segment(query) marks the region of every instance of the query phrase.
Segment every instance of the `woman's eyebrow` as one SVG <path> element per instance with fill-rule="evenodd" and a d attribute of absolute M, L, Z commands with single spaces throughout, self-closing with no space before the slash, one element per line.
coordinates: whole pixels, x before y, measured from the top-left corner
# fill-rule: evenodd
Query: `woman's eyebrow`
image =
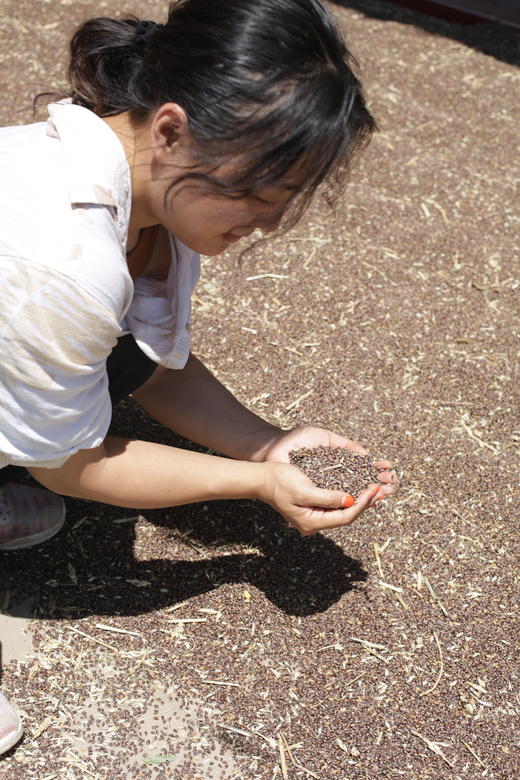
<path fill-rule="evenodd" d="M 264 193 L 268 193 L 271 189 L 280 191 L 281 190 L 286 191 L 291 193 L 295 193 L 301 190 L 302 186 L 301 184 L 290 182 L 280 181 L 270 186 L 266 187 L 263 191 Z"/>
<path fill-rule="evenodd" d="M 288 191 L 295 192 L 301 189 L 302 184 L 291 179 L 283 180 L 285 179 L 281 179 L 277 181 L 262 188 L 266 192 L 272 189 L 283 189 Z"/>
<path fill-rule="evenodd" d="M 281 182 L 281 186 L 285 189 L 295 192 L 299 190 L 300 190 L 302 185 L 298 183 L 288 182 Z"/>

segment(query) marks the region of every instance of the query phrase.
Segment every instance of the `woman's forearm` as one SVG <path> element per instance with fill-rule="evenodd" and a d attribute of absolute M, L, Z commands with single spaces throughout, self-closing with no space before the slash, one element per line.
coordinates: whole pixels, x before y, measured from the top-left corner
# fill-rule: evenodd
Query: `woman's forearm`
<path fill-rule="evenodd" d="M 257 498 L 268 503 L 303 534 L 311 534 L 323 529 L 347 525 L 369 507 L 384 486 L 372 484 L 359 495 L 354 505 L 345 503 L 346 495 L 343 491 L 322 489 L 315 486 L 305 474 L 293 465 L 279 462 L 257 463 L 230 459 L 188 451 L 154 443 L 108 437 L 98 448 L 76 452 L 60 469 L 32 468 L 29 472 L 45 487 L 61 494 L 123 507 L 146 509 L 167 507 L 217 499 Z M 392 492 L 392 485 L 387 485 L 387 491 Z"/>
<path fill-rule="evenodd" d="M 180 435 L 230 457 L 242 460 L 261 460 L 263 451 L 280 435 L 280 429 L 259 417 L 242 405 L 194 355 L 190 355 L 187 365 L 183 370 L 170 370 L 159 367 L 154 374 L 133 396 L 153 418 Z"/>
<path fill-rule="evenodd" d="M 216 499 L 262 498 L 266 464 L 244 462 L 192 452 L 149 442 L 114 438 L 108 437 L 100 447 L 75 453 L 60 469 L 34 468 L 29 471 L 41 484 L 57 493 L 123 507 L 158 508 Z"/>

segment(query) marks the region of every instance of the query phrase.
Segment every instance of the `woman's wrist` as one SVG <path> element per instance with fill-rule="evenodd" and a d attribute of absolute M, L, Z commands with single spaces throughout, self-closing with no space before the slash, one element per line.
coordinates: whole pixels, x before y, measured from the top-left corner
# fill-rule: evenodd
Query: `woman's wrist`
<path fill-rule="evenodd" d="M 278 427 L 270 424 L 266 422 L 264 427 L 251 431 L 247 436 L 244 451 L 241 458 L 249 461 L 259 463 L 264 461 L 266 454 L 273 445 L 280 437 L 284 435 L 285 431 Z"/>

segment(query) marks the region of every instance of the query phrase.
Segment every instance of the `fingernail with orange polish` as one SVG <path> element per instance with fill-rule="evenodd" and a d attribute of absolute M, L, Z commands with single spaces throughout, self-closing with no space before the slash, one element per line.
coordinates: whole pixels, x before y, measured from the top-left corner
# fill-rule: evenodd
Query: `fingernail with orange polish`
<path fill-rule="evenodd" d="M 348 508 L 354 505 L 355 501 L 354 497 L 350 494 L 347 494 L 344 500 L 343 506 L 344 508 Z"/>

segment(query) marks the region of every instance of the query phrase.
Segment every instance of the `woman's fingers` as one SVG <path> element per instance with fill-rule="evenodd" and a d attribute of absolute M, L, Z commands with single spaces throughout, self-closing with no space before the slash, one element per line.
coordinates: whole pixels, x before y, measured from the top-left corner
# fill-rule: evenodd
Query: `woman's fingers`
<path fill-rule="evenodd" d="M 376 501 L 391 496 L 398 490 L 398 478 L 394 470 L 381 470 L 378 475 L 379 484 L 371 484 L 355 499 L 350 493 L 323 489 L 312 486 L 305 494 L 303 501 L 297 503 L 301 505 L 327 509 L 330 516 L 332 509 L 347 509 L 353 507 L 356 511 L 360 504 L 364 507 L 365 496 L 370 495 L 368 506 L 373 506 Z M 386 464 L 390 461 L 381 461 Z"/>
<path fill-rule="evenodd" d="M 321 509 L 342 509 L 350 504 L 350 494 L 343 491 L 331 490 L 319 488 L 312 485 L 305 493 L 298 502 L 299 505 L 307 507 L 315 507 Z"/>
<path fill-rule="evenodd" d="M 399 487 L 399 480 L 397 474 L 392 469 L 387 471 L 381 471 L 378 476 L 379 481 L 381 485 L 380 492 L 375 500 L 379 500 L 391 496 L 397 492 Z"/>
<path fill-rule="evenodd" d="M 267 471 L 264 485 L 266 492 L 262 497 L 304 535 L 309 535 L 328 528 L 334 528 L 348 525 L 379 500 L 393 494 L 396 489 L 393 472 L 386 470 L 380 471 L 381 483 L 368 485 L 356 499 L 345 491 L 319 488 L 295 466 L 274 462 L 265 463 Z"/>
<path fill-rule="evenodd" d="M 374 466 L 379 469 L 378 479 L 381 484 L 381 488 L 380 493 L 375 500 L 379 500 L 389 496 L 397 492 L 399 483 L 399 479 L 396 472 L 393 470 L 391 462 L 386 460 L 379 460 L 374 463 Z"/>
<path fill-rule="evenodd" d="M 381 460 L 374 461 L 373 465 L 377 468 L 381 470 L 388 470 L 393 468 L 393 466 L 392 462 L 386 459 L 379 459 Z"/>
<path fill-rule="evenodd" d="M 303 535 L 309 535 L 328 528 L 334 528 L 349 525 L 371 505 L 372 500 L 379 491 L 379 486 L 372 484 L 362 492 L 350 507 L 350 501 L 347 502 L 349 506 L 345 508 L 345 499 L 349 495 L 338 491 L 318 491 L 319 495 L 315 493 L 312 500 L 315 506 L 306 508 L 300 507 L 302 514 L 292 519 L 288 518 L 298 529 Z"/>

